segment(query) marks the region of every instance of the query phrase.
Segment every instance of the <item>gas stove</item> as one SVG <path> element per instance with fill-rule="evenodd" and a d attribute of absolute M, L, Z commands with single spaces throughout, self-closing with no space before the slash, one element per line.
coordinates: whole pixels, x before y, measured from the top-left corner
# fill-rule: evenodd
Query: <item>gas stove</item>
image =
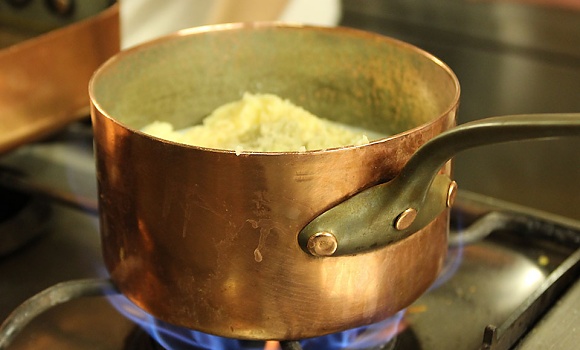
<path fill-rule="evenodd" d="M 431 289 L 394 319 L 371 327 L 319 339 L 290 342 L 253 342 L 218 338 L 162 324 L 124 299 L 109 282 L 101 255 L 97 210 L 97 196 L 90 122 L 76 122 L 48 140 L 23 146 L 0 157 L 0 320 L 15 333 L 0 340 L 9 349 L 139 349 L 190 348 L 211 349 L 319 349 L 323 348 L 368 349 L 576 349 L 580 337 L 580 285 L 579 281 L 580 237 L 578 182 L 579 167 L 570 162 L 577 159 L 578 139 L 545 144 L 529 143 L 524 147 L 503 146 L 458 157 L 456 175 L 460 186 L 486 195 L 460 190 L 452 215 L 449 252 L 445 269 Z M 423 1 L 344 1 L 342 24 L 378 32 L 409 41 L 438 55 L 457 72 L 464 88 L 459 122 L 506 113 L 578 111 L 580 107 L 577 92 L 580 86 L 577 44 L 578 15 L 563 12 L 501 3 L 476 3 L 452 0 L 439 1 L 436 8 Z M 34 301 L 48 302 L 46 312 L 14 319 L 13 310 L 44 290 Z M 544 24 L 551 35 L 536 37 Z"/>
<path fill-rule="evenodd" d="M 17 246 L 4 252 L 0 260 L 0 318 L 7 319 L 13 310 L 17 310 L 3 327 L 15 330 L 9 349 L 187 349 L 364 349 L 534 349 L 556 342 L 561 349 L 573 346 L 580 335 L 576 325 L 579 315 L 575 313 L 580 294 L 580 284 L 576 282 L 580 271 L 580 222 L 469 192 L 460 192 L 452 213 L 449 251 L 445 268 L 431 289 L 399 315 L 397 319 L 348 333 L 294 342 L 253 342 L 220 338 L 174 327 L 156 320 L 119 295 L 107 278 L 100 251 L 90 127 L 88 123 L 75 123 L 52 139 L 22 147 L 1 159 L 0 182 L 12 201 L 20 201 L 19 210 L 3 218 L 2 228 L 9 227 L 16 232 L 0 230 L 3 237 L 13 238 L 31 231 L 28 226 L 10 224 L 14 220 L 36 223 L 37 229 Z M 43 203 L 40 210 L 23 221 L 18 214 L 36 203 Z M 49 287 L 33 304 L 16 309 L 23 302 Z M 17 316 L 23 309 L 28 316 Z"/>

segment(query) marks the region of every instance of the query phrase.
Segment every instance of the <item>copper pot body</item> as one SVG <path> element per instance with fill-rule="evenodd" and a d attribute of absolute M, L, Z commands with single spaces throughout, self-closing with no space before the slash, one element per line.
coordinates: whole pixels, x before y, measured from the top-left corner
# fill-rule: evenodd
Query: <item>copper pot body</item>
<path fill-rule="evenodd" d="M 124 295 L 154 316 L 169 323 L 230 338 L 287 340 L 317 336 L 383 320 L 409 305 L 429 287 L 441 269 L 446 252 L 448 221 L 447 210 L 422 230 L 395 244 L 357 255 L 322 258 L 306 254 L 297 243 L 298 232 L 318 214 L 366 188 L 392 179 L 418 147 L 434 136 L 454 126 L 460 86 L 451 70 L 431 55 L 415 47 L 390 38 L 346 28 L 322 28 L 260 23 L 215 26 L 186 30 L 118 54 L 99 69 L 90 83 L 100 201 L 100 218 L 104 259 L 112 278 Z M 366 145 L 299 153 L 240 153 L 182 145 L 145 135 L 138 130 L 154 120 L 168 120 L 179 128 L 195 124 L 220 105 L 240 98 L 245 91 L 275 93 L 322 117 L 392 135 Z M 451 173 L 449 164 L 441 172 Z"/>

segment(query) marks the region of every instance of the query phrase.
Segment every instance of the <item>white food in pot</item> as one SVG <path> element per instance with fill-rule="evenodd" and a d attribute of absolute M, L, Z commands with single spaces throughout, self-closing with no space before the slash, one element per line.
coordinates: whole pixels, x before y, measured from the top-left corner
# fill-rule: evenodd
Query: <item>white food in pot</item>
<path fill-rule="evenodd" d="M 255 94 L 245 93 L 242 99 L 221 106 L 204 119 L 202 124 L 178 131 L 169 122 L 157 121 L 144 127 L 142 131 L 153 136 L 176 142 L 203 147 L 218 149 L 234 150 L 239 154 L 244 151 L 265 152 L 279 152 L 317 150 L 350 145 L 361 145 L 369 143 L 369 139 L 376 139 L 384 136 L 371 132 L 362 130 L 317 117 L 309 112 L 273 94 Z"/>

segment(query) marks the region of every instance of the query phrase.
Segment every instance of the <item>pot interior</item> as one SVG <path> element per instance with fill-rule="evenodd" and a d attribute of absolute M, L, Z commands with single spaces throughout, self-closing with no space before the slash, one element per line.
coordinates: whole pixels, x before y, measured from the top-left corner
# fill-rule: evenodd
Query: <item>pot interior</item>
<path fill-rule="evenodd" d="M 139 129 L 156 120 L 168 121 L 180 128 L 197 124 L 217 107 L 240 98 L 244 92 L 276 94 L 321 117 L 388 135 L 397 134 L 430 122 L 445 114 L 458 103 L 459 85 L 451 70 L 435 58 L 413 46 L 390 38 L 346 28 L 324 28 L 261 24 L 246 24 L 199 28 L 178 33 L 126 51 L 111 60 L 101 68 L 91 83 L 91 95 L 94 103 L 102 112 L 130 129 Z"/>

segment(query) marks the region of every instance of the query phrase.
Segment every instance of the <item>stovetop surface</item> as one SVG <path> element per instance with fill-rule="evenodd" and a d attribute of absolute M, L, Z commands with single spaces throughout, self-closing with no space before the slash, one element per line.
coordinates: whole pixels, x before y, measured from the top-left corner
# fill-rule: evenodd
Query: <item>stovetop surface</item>
<path fill-rule="evenodd" d="M 108 276 L 101 257 L 96 200 L 96 187 L 89 126 L 87 122 L 73 125 L 60 135 L 45 142 L 23 147 L 0 158 L 0 182 L 41 196 L 43 201 L 50 204 L 52 214 L 43 234 L 14 253 L 0 258 L 0 320 L 5 319 L 10 312 L 29 297 L 59 282 L 77 279 Z M 481 346 L 484 328 L 489 324 L 500 325 L 546 281 L 561 262 L 575 250 L 576 246 L 523 238 L 520 233 L 500 231 L 480 242 L 449 251 L 449 262 L 441 280 L 427 293 L 408 308 L 402 325 L 404 329 L 397 349 L 477 349 Z M 555 66 L 559 61 L 525 56 L 526 50 L 510 51 L 504 46 L 494 50 L 483 50 L 471 36 L 460 36 L 462 43 L 447 30 L 437 30 L 425 25 L 407 25 L 399 18 L 389 22 L 387 18 L 400 15 L 385 10 L 375 19 L 372 6 L 363 11 L 358 1 L 345 1 L 345 24 L 392 35 L 403 31 L 402 39 L 416 39 L 417 45 L 438 53 L 460 76 L 463 88 L 460 118 L 470 119 L 513 112 L 577 110 L 578 60 L 558 58 L 566 63 L 565 68 Z M 512 201 L 530 202 L 539 207 L 577 217 L 577 184 L 572 183 L 580 170 L 562 156 L 554 157 L 576 148 L 577 141 L 563 141 L 558 143 L 532 144 L 517 150 L 496 147 L 483 156 L 459 156 L 456 169 L 459 185 L 501 195 Z M 102 296 L 75 300 L 53 308 L 35 319 L 16 339 L 9 349 L 122 349 L 135 325 L 123 316 Z M 516 349 L 576 349 L 580 339 L 580 282 L 576 282 L 517 345 Z M 485 211 L 506 208 L 542 216 L 541 212 L 533 211 L 462 191 L 458 200 L 459 205 L 475 206 L 476 216 Z M 369 1 L 379 7 L 420 2 L 393 2 Z M 549 215 L 545 217 L 579 228 L 579 223 Z M 524 72 L 527 79 L 516 79 L 507 71 Z M 442 33 L 447 40 L 440 44 L 433 33 Z M 461 10 L 452 7 L 459 18 L 467 18 Z M 420 18 L 432 22 L 434 16 L 420 14 Z M 503 96 L 506 90 L 521 93 L 514 96 Z M 569 29 L 563 41 L 569 47 Z M 547 172 L 542 164 L 548 164 L 553 171 Z M 499 81 L 482 79 L 495 76 Z M 498 18 L 483 16 L 492 22 Z M 533 159 L 526 158 L 530 153 L 537 156 Z M 461 216 L 456 216 L 455 221 L 462 221 Z M 533 187 L 542 182 L 542 188 Z M 510 182 L 505 178 L 518 178 Z M 486 35 L 494 31 L 485 30 Z"/>

